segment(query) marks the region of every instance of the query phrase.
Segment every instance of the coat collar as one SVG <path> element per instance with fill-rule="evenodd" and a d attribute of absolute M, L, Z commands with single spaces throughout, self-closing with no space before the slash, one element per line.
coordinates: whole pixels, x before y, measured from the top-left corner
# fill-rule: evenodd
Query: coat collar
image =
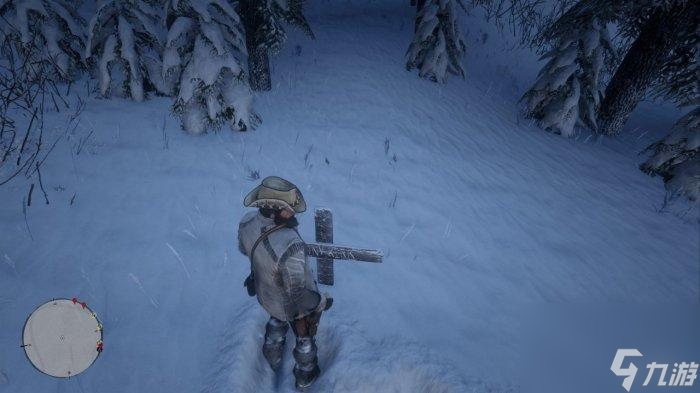
<path fill-rule="evenodd" d="M 257 218 L 263 227 L 267 228 L 265 227 L 273 226 L 275 225 L 274 220 L 274 219 L 263 216 L 259 211 L 257 214 Z"/>

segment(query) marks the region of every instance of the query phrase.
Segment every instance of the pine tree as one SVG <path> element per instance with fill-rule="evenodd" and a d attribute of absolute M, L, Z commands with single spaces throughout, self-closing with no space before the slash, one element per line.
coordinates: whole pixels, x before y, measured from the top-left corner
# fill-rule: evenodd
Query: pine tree
<path fill-rule="evenodd" d="M 526 102 L 526 117 L 535 119 L 542 128 L 567 137 L 573 136 L 577 125 L 597 130 L 596 122 L 597 112 L 603 95 L 602 76 L 606 62 L 613 54 L 612 45 L 606 25 L 590 15 L 580 19 L 576 25 L 568 28 L 556 24 L 548 34 L 557 44 L 540 59 L 551 59 L 540 72 L 537 81 L 523 97 Z"/>
<path fill-rule="evenodd" d="M 654 89 L 654 94 L 657 98 L 661 98 L 673 101 L 679 106 L 683 106 L 696 105 L 700 104 L 700 69 L 698 66 L 698 48 L 700 45 L 700 23 L 696 28 L 696 32 L 690 31 L 682 38 L 682 44 L 671 52 L 668 60 L 663 66 L 661 70 L 661 77 L 655 82 Z"/>
<path fill-rule="evenodd" d="M 680 107 L 695 106 L 695 109 L 679 120 L 671 130 L 666 138 L 648 147 L 645 151 L 654 150 L 653 156 L 640 166 L 641 170 L 652 176 L 659 175 L 663 177 L 667 191 L 671 197 L 684 196 L 693 201 L 700 201 L 700 156 L 698 152 L 700 145 L 700 73 L 698 67 L 698 45 L 700 41 L 699 33 L 700 26 L 696 26 L 694 34 L 692 30 L 688 31 L 681 41 L 681 45 L 672 51 L 667 62 L 662 66 L 661 76 L 656 82 L 654 88 L 654 96 L 673 101 Z"/>
<path fill-rule="evenodd" d="M 466 10 L 463 0 L 417 0 L 415 4 L 417 10 L 414 33 L 414 37 L 406 53 L 406 70 L 418 69 L 419 76 L 437 82 L 446 82 L 448 73 L 464 77 L 464 70 L 461 64 L 461 57 L 465 54 L 466 48 L 455 14 L 455 2 Z"/>
<path fill-rule="evenodd" d="M 246 46 L 248 53 L 248 65 L 251 88 L 256 91 L 267 91 L 272 89 L 269 61 L 269 55 L 278 53 L 286 40 L 286 33 L 283 27 L 282 21 L 300 28 L 313 39 L 313 34 L 302 12 L 302 0 L 292 0 L 288 2 L 284 0 L 240 0 L 237 10 L 242 19 L 246 34 Z"/>
<path fill-rule="evenodd" d="M 682 105 L 687 105 L 689 96 L 697 92 L 697 54 L 698 26 L 700 22 L 700 8 L 692 0 L 580 0 L 570 5 L 568 1 L 558 3 L 563 7 L 563 12 L 557 18 L 551 14 L 543 16 L 536 10 L 540 3 L 536 0 L 484 0 L 490 7 L 491 12 L 500 15 L 510 13 L 511 24 L 520 26 L 531 45 L 540 50 L 543 44 L 552 44 L 553 37 L 556 46 L 569 32 L 581 30 L 595 20 L 602 26 L 612 23 L 618 33 L 617 48 L 610 50 L 609 40 L 604 46 L 606 53 L 622 53 L 621 57 L 606 56 L 605 68 L 599 69 L 595 61 L 589 62 L 593 67 L 581 68 L 582 79 L 591 75 L 591 81 L 607 80 L 602 101 L 593 105 L 579 105 L 579 109 L 597 107 L 596 118 L 580 122 L 604 135 L 615 135 L 619 133 L 637 104 L 649 93 L 673 100 Z M 544 113 L 537 113 L 537 100 L 528 108 L 530 117 L 540 120 L 545 118 Z M 570 82 L 569 94 L 559 95 L 558 101 L 573 100 L 575 93 Z M 529 34 L 533 24 L 538 26 L 539 33 L 533 36 Z M 527 95 L 537 98 L 543 94 L 534 89 Z M 555 55 L 565 56 L 567 52 L 555 50 Z M 503 5 L 509 5 L 509 11 L 502 11 Z M 549 70 L 545 69 L 540 75 L 547 74 Z M 584 93 L 581 98 L 592 97 Z M 605 74 L 601 79 L 600 70 Z M 570 129 L 570 122 L 565 128 Z"/>
<path fill-rule="evenodd" d="M 88 63 L 96 67 L 100 83 L 100 91 L 103 96 L 109 96 L 114 77 L 124 76 L 123 86 L 119 86 L 121 92 L 137 101 L 142 101 L 146 91 L 155 90 L 162 94 L 170 94 L 170 87 L 165 82 L 162 76 L 161 54 L 165 37 L 160 24 L 160 12 L 155 1 L 143 0 L 109 0 L 102 3 L 97 9 L 90 22 L 85 57 Z"/>
<path fill-rule="evenodd" d="M 618 135 L 637 104 L 646 96 L 648 90 L 662 75 L 664 67 L 673 63 L 677 55 L 683 53 L 682 48 L 688 36 L 696 33 L 700 18 L 700 8 L 693 0 L 643 0 L 643 1 L 623 1 L 619 12 L 621 32 L 631 38 L 632 42 L 606 88 L 605 95 L 598 118 L 601 133 L 608 135 Z"/>
<path fill-rule="evenodd" d="M 653 176 L 658 175 L 662 176 L 667 190 L 671 197 L 684 196 L 692 201 L 700 201 L 700 156 L 699 152 L 700 146 L 700 106 L 695 109 L 680 119 L 671 130 L 666 138 L 649 146 L 645 151 L 653 151 L 653 156 L 641 165 L 640 169 Z"/>
<path fill-rule="evenodd" d="M 11 40 L 19 53 L 34 64 L 39 62 L 44 65 L 35 67 L 35 69 L 48 69 L 53 70 L 48 77 L 55 75 L 60 79 L 65 80 L 73 79 L 82 66 L 81 57 L 85 42 L 83 32 L 84 22 L 77 13 L 75 1 L 61 0 L 6 0 L 0 2 L 0 27 L 2 31 L 3 39 Z"/>
<path fill-rule="evenodd" d="M 240 19 L 229 0 L 169 0 L 166 9 L 166 21 L 168 29 L 167 41 L 163 57 L 163 76 L 174 85 L 175 95 L 174 111 L 180 118 L 183 129 L 193 134 L 201 134 L 210 128 L 217 129 L 226 123 L 231 129 L 243 131 L 255 127 L 260 120 L 252 108 L 252 95 L 248 86 L 247 76 L 241 64 L 241 60 L 246 54 L 244 35 Z"/>

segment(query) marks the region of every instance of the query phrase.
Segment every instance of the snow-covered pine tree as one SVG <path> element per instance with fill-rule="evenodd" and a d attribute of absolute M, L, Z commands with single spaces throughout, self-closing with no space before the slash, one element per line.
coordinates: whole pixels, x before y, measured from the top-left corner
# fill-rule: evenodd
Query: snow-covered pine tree
<path fill-rule="evenodd" d="M 154 0 L 106 0 L 98 6 L 89 24 L 85 55 L 88 64 L 96 68 L 100 83 L 100 93 L 104 96 L 108 96 L 113 88 L 114 79 L 123 79 L 123 86 L 117 86 L 121 93 L 137 101 L 143 101 L 146 92 L 154 90 L 162 94 L 170 94 L 170 87 L 165 82 L 162 76 L 161 56 L 165 34 L 161 26 L 161 16 L 158 1 Z"/>
<path fill-rule="evenodd" d="M 166 7 L 166 22 L 168 29 L 166 45 L 163 56 L 163 76 L 174 85 L 175 99 L 173 110 L 180 118 L 183 129 L 193 134 L 201 134 L 209 128 L 216 129 L 227 123 L 232 129 L 244 131 L 255 127 L 260 120 L 253 110 L 252 105 L 253 98 L 249 88 L 246 74 L 241 64 L 241 59 L 246 55 L 245 40 L 240 18 L 229 0 L 169 0 Z"/>
<path fill-rule="evenodd" d="M 654 85 L 654 96 L 674 101 L 679 106 L 700 105 L 700 69 L 698 66 L 698 61 L 700 42 L 700 24 L 697 24 L 695 31 L 687 31 L 682 40 L 682 45 L 672 51 L 667 62 L 663 66 L 661 70 L 661 75 Z"/>
<path fill-rule="evenodd" d="M 596 122 L 599 134 L 616 135 L 621 131 L 629 116 L 652 87 L 658 95 L 677 100 L 666 93 L 677 96 L 676 92 L 693 90 L 695 84 L 686 82 L 690 79 L 698 79 L 687 66 L 694 64 L 688 56 L 693 46 L 689 44 L 693 39 L 697 40 L 700 17 L 700 7 L 693 0 L 628 0 L 620 1 L 598 0 L 582 0 L 554 2 L 556 9 L 563 11 L 559 17 L 557 12 L 542 15 L 538 8 L 543 3 L 537 0 L 486 0 L 482 3 L 491 4 L 490 12 L 498 18 L 509 18 L 512 26 L 519 26 L 531 47 L 541 49 L 542 43 L 547 43 L 553 26 L 564 32 L 585 25 L 585 21 L 595 19 L 602 25 L 613 24 L 617 34 L 616 44 L 621 55 L 605 71 L 613 71 L 606 86 L 603 99 L 599 106 Z M 531 35 L 533 24 L 539 33 Z"/>
<path fill-rule="evenodd" d="M 683 53 L 682 47 L 688 42 L 687 37 L 697 34 L 697 29 L 700 22 L 700 8 L 694 0 L 639 0 L 635 1 L 611 2 L 617 4 L 620 32 L 632 42 L 606 87 L 605 95 L 598 118 L 600 132 L 607 135 L 615 135 L 619 134 L 630 115 L 640 101 L 646 96 L 650 86 L 663 77 L 664 67 L 673 62 L 676 55 Z"/>
<path fill-rule="evenodd" d="M 653 176 L 658 175 L 663 177 L 666 189 L 671 197 L 684 196 L 693 201 L 700 201 L 700 106 L 695 109 L 680 119 L 671 130 L 666 138 L 649 146 L 645 151 L 653 151 L 653 156 L 641 165 L 640 169 Z"/>
<path fill-rule="evenodd" d="M 464 77 L 464 70 L 461 64 L 461 58 L 467 49 L 461 33 L 455 13 L 455 2 L 466 12 L 466 6 L 463 0 L 416 0 L 415 4 L 417 11 L 413 39 L 406 53 L 406 66 L 407 70 L 417 69 L 420 77 L 442 83 L 446 82 L 448 73 Z"/>
<path fill-rule="evenodd" d="M 11 40 L 19 53 L 35 65 L 34 69 L 40 69 L 52 70 L 49 75 L 44 75 L 50 78 L 54 75 L 63 80 L 69 80 L 75 77 L 82 64 L 81 59 L 85 41 L 83 32 L 84 22 L 76 11 L 79 2 L 67 0 L 1 0 L 0 5 L 0 28 L 4 39 Z M 41 67 L 36 63 L 42 63 Z M 44 69 L 43 65 L 49 66 Z"/>
<path fill-rule="evenodd" d="M 313 34 L 302 12 L 302 0 L 239 0 L 237 11 L 243 22 L 246 34 L 246 44 L 248 55 L 248 68 L 251 88 L 256 91 L 266 91 L 271 89 L 271 81 L 269 61 L 269 54 L 275 54 L 279 51 L 286 40 L 286 33 L 281 22 L 286 22 L 301 29 L 308 35 L 313 38 Z"/>
<path fill-rule="evenodd" d="M 525 116 L 536 120 L 539 126 L 549 131 L 568 137 L 573 136 L 577 125 L 593 130 L 597 129 L 596 119 L 603 93 L 601 80 L 606 61 L 613 53 L 613 47 L 606 26 L 593 16 L 581 17 L 576 25 L 565 28 L 555 25 L 548 35 L 555 43 L 552 49 L 541 57 L 541 59 L 550 59 L 540 72 L 535 83 L 523 96 L 526 104 Z"/>
<path fill-rule="evenodd" d="M 649 146 L 645 151 L 654 150 L 653 156 L 641 165 L 640 169 L 651 175 L 662 175 L 666 188 L 671 197 L 682 195 L 693 201 L 700 201 L 700 132 L 700 70 L 698 66 L 698 49 L 700 24 L 696 29 L 695 33 L 686 35 L 682 45 L 672 51 L 666 64 L 662 67 L 661 76 L 655 84 L 654 91 L 655 95 L 673 101 L 681 107 L 694 105 L 695 109 L 680 119 L 670 131 L 666 138 Z"/>

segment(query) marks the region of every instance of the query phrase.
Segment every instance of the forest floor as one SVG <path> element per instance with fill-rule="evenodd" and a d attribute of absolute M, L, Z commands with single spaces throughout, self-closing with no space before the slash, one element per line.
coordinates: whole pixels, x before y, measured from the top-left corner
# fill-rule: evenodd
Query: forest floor
<path fill-rule="evenodd" d="M 244 133 L 224 131 L 194 138 L 183 133 L 169 113 L 169 98 L 154 98 L 144 103 L 89 97 L 78 128 L 58 144 L 43 173 L 50 204 L 35 202 L 23 216 L 22 201 L 29 186 L 20 180 L 0 188 L 0 392 L 287 392 L 293 389 L 291 346 L 279 388 L 259 351 L 266 315 L 241 286 L 250 265 L 237 249 L 236 232 L 244 195 L 267 175 L 283 176 L 299 185 L 311 209 L 300 217 L 302 236 L 313 240 L 313 208 L 324 206 L 334 211 L 336 243 L 385 251 L 384 264 L 337 262 L 335 286 L 323 288 L 335 296 L 335 306 L 322 318 L 318 340 L 322 375 L 312 392 L 506 392 L 518 390 L 518 310 L 527 304 L 547 302 L 698 302 L 698 222 L 660 209 L 665 194 L 661 182 L 638 171 L 639 151 L 673 123 L 678 113 L 660 104 L 644 103 L 619 140 L 566 139 L 543 132 L 518 116 L 517 101 L 537 71 L 533 55 L 510 49 L 509 42 L 477 18 L 463 18 L 469 46 L 466 79 L 453 78 L 445 85 L 432 84 L 404 70 L 403 56 L 412 35 L 413 13 L 407 1 L 313 1 L 307 16 L 318 38 L 312 42 L 296 32 L 273 62 L 274 90 L 257 96 L 256 107 L 265 122 L 255 131 Z M 31 367 L 18 345 L 26 316 L 45 300 L 63 297 L 85 299 L 105 325 L 105 350 L 90 370 L 68 381 L 46 378 Z M 54 137 L 63 132 L 67 113 L 53 114 Z"/>

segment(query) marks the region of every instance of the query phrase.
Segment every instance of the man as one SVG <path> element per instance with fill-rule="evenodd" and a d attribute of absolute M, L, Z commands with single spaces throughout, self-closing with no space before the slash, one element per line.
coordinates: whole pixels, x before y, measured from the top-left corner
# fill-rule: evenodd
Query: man
<path fill-rule="evenodd" d="M 314 338 L 322 312 L 332 306 L 332 297 L 319 293 L 312 270 L 306 258 L 304 244 L 296 228 L 298 223 L 294 215 L 306 211 L 306 204 L 300 191 L 295 185 L 284 179 L 272 176 L 264 179 L 261 184 L 249 193 L 244 200 L 245 207 L 257 207 L 258 211 L 249 212 L 241 220 L 238 233 L 240 251 L 250 258 L 251 272 L 244 282 L 250 296 L 257 296 L 258 301 L 270 315 L 265 331 L 265 338 L 262 350 L 264 356 L 274 371 L 280 368 L 288 327 L 291 326 L 296 338 L 296 345 L 293 352 L 296 363 L 293 371 L 295 376 L 297 389 L 303 389 L 311 385 L 320 373 L 317 356 L 317 349 Z"/>

